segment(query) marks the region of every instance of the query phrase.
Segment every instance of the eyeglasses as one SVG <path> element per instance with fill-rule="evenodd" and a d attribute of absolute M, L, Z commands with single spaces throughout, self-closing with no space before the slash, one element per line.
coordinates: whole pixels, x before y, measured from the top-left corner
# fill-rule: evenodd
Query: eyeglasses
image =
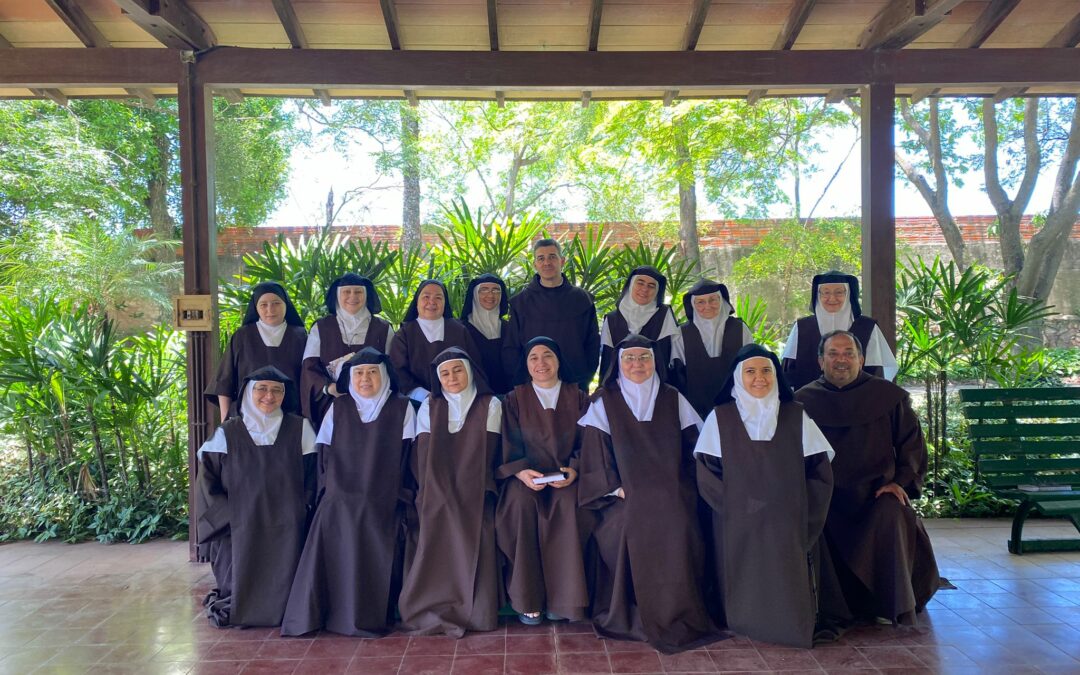
<path fill-rule="evenodd" d="M 284 396 L 285 392 L 284 387 L 278 387 L 262 385 L 257 385 L 252 389 L 256 395 L 261 395 Z"/>
<path fill-rule="evenodd" d="M 841 299 L 847 296 L 847 290 L 818 290 L 818 296 L 822 298 L 834 298 Z"/>
<path fill-rule="evenodd" d="M 651 362 L 654 357 L 650 354 L 635 355 L 631 354 L 625 354 L 621 356 L 621 362 L 628 364 L 642 363 L 643 364 Z"/>
<path fill-rule="evenodd" d="M 480 288 L 477 293 L 482 296 L 484 295 L 499 296 L 503 293 L 500 288 Z"/>

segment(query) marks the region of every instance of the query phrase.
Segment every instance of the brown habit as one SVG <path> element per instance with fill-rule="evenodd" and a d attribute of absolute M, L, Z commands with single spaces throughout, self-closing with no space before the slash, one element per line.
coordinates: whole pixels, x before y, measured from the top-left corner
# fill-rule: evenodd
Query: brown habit
<path fill-rule="evenodd" d="M 686 362 L 676 361 L 673 368 L 673 381 L 701 417 L 705 418 L 712 409 L 719 393 L 731 372 L 731 365 L 736 353 L 743 345 L 743 333 L 744 323 L 739 317 L 729 316 L 726 320 L 720 354 L 714 358 L 709 356 L 704 344 L 698 327 L 691 321 L 680 326 Z"/>
<path fill-rule="evenodd" d="M 717 586 L 721 593 L 728 628 L 756 640 L 805 648 L 812 647 L 817 605 L 808 559 L 824 525 L 832 487 L 832 474 L 826 452 L 804 457 L 802 446 L 803 408 L 795 402 L 781 402 L 775 435 L 770 441 L 751 441 L 734 401 L 715 407 L 715 421 L 720 431 L 723 459 L 708 455 L 698 455 L 697 479 L 700 492 L 712 510 L 716 557 Z"/>
<path fill-rule="evenodd" d="M 603 387 L 596 396 L 603 400 L 611 430 L 610 435 L 592 426 L 585 427 L 580 460 L 579 505 L 597 512 L 598 521 L 593 534 L 599 557 L 592 603 L 593 628 L 601 636 L 646 641 L 660 651 L 670 653 L 694 648 L 720 638 L 706 610 L 701 591 L 705 553 L 698 521 L 698 497 L 692 451 L 699 431 L 692 426 L 681 431 L 677 389 L 661 384 L 651 422 L 639 422 L 627 406 L 616 384 Z M 607 495 L 621 486 L 626 499 Z"/>
<path fill-rule="evenodd" d="M 391 341 L 389 356 L 397 376 L 401 392 L 408 394 L 418 387 L 431 391 L 433 371 L 431 365 L 434 358 L 447 348 L 458 347 L 467 354 L 474 368 L 483 368 L 483 360 L 469 332 L 461 322 L 452 318 L 444 318 L 444 340 L 430 343 L 416 320 L 403 322 Z"/>
<path fill-rule="evenodd" d="M 314 454 L 302 455 L 303 419 L 297 415 L 286 413 L 273 446 L 255 446 L 240 416 L 231 418 L 222 424 L 229 453 L 204 452 L 201 458 L 196 486 L 196 503 L 198 544 L 210 544 L 212 569 L 218 586 L 208 599 L 208 616 L 214 625 L 276 626 L 280 624 L 303 543 L 308 507 L 313 497 Z"/>
<path fill-rule="evenodd" d="M 282 635 L 299 635 L 322 628 L 339 634 L 374 637 L 386 632 L 392 620 L 400 580 L 404 510 L 401 501 L 402 476 L 409 441 L 401 441 L 403 423 L 409 403 L 406 398 L 390 397 L 374 421 L 364 424 L 350 396 L 342 396 L 333 407 L 333 438 L 331 444 L 318 446 L 319 500 L 292 586 L 282 626 Z"/>
<path fill-rule="evenodd" d="M 848 605 L 857 615 L 882 617 L 901 623 L 915 623 L 915 612 L 923 608 L 938 588 L 940 580 L 929 537 L 913 509 L 888 494 L 873 496 L 879 487 L 896 482 L 913 499 L 919 496 L 927 467 L 927 452 L 918 419 L 911 407 L 908 392 L 886 380 L 860 372 L 855 382 L 841 390 L 821 378 L 795 393 L 837 453 L 833 462 L 834 490 L 824 534 Z"/>
<path fill-rule="evenodd" d="M 802 387 L 816 380 L 823 374 L 818 362 L 818 350 L 821 336 L 815 314 L 797 320 L 798 332 L 798 341 L 795 359 L 784 359 L 783 365 L 784 373 L 793 390 L 797 391 Z M 868 316 L 861 315 L 854 318 L 851 326 L 848 330 L 858 338 L 865 352 L 877 322 Z M 881 377 L 883 370 L 880 366 L 864 366 L 864 371 Z"/>
<path fill-rule="evenodd" d="M 323 418 L 335 397 L 323 394 L 323 387 L 333 382 L 327 371 L 327 364 L 334 360 L 369 346 L 373 347 L 381 352 L 385 349 L 390 324 L 380 317 L 373 315 L 363 342 L 355 345 L 345 344 L 335 315 L 328 315 L 315 322 L 319 330 L 320 348 L 319 358 L 311 357 L 303 361 L 303 372 L 300 381 L 300 392 L 302 411 L 305 417 L 311 420 L 313 426 L 318 429 Z"/>
<path fill-rule="evenodd" d="M 462 637 L 466 630 L 483 631 L 496 629 L 500 598 L 494 527 L 494 515 L 497 492 L 494 480 L 494 468 L 499 462 L 499 434 L 486 431 L 486 423 L 491 395 L 477 393 L 460 430 L 452 435 L 448 430 L 448 404 L 444 398 L 429 397 L 430 431 L 417 435 L 410 464 L 416 487 L 415 507 L 419 520 L 414 543 L 406 553 L 404 582 L 399 601 L 402 629 L 411 634 L 443 633 L 455 637 Z"/>
<path fill-rule="evenodd" d="M 577 441 L 580 427 L 575 424 L 588 406 L 588 396 L 572 383 L 562 383 L 555 410 L 544 410 L 530 382 L 510 391 L 503 405 L 503 432 L 502 463 L 496 471 L 496 479 L 503 481 L 496 516 L 496 541 L 507 562 L 505 575 L 507 591 L 512 607 L 519 612 L 547 611 L 572 620 L 584 620 L 588 599 L 582 556 L 582 532 L 588 532 L 587 523 L 581 523 L 591 514 L 577 509 L 577 483 L 559 489 L 549 486 L 538 492 L 527 488 L 514 474 L 525 469 L 548 473 L 567 467 L 577 468 Z"/>
<path fill-rule="evenodd" d="M 500 396 L 506 394 L 511 388 L 508 378 L 505 374 L 502 361 L 503 335 L 506 329 L 507 321 L 503 319 L 500 336 L 494 339 L 488 339 L 474 326 L 466 321 L 462 320 L 470 335 L 480 357 L 480 363 L 492 392 Z"/>
<path fill-rule="evenodd" d="M 250 323 L 240 327 L 231 337 L 225 351 L 222 355 L 215 378 L 208 386 L 205 392 L 206 399 L 214 405 L 218 405 L 218 395 L 227 396 L 235 402 L 239 399 L 241 386 L 248 374 L 268 365 L 275 367 L 298 383 L 301 377 L 302 359 L 308 334 L 302 326 L 288 326 L 278 347 L 265 346 L 256 323 Z"/>

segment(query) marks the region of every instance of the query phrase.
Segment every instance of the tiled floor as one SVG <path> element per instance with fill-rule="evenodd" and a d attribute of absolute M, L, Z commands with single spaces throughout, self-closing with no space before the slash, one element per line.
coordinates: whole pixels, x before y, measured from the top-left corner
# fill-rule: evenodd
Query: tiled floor
<path fill-rule="evenodd" d="M 211 583 L 207 566 L 186 563 L 186 543 L 156 542 L 137 546 L 85 544 L 78 545 L 17 543 L 0 546 L 0 673 L 95 673 L 460 673 L 480 675 L 506 673 L 644 673 L 758 671 L 932 673 L 1080 673 L 1080 553 L 1011 555 L 1006 552 L 1007 521 L 933 521 L 928 523 L 942 571 L 959 589 L 939 592 L 918 628 L 868 627 L 850 631 L 839 643 L 810 650 L 784 649 L 735 637 L 693 652 L 667 657 L 639 644 L 597 640 L 587 625 L 528 628 L 513 623 L 492 633 L 471 635 L 461 640 L 393 636 L 376 641 L 331 636 L 283 639 L 270 630 L 214 629 L 201 616 L 199 601 Z M 1075 536 L 1070 525 L 1032 523 L 1028 528 L 1032 536 Z"/>

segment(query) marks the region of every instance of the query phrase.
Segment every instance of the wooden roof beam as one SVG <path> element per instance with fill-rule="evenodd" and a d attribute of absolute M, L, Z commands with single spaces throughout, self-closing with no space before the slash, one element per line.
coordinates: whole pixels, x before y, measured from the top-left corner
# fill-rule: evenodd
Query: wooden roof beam
<path fill-rule="evenodd" d="M 273 5 L 280 22 L 288 37 L 293 49 L 308 49 L 309 45 L 302 27 L 297 17 L 291 0 L 272 0 Z M 331 99 L 328 91 L 317 89 L 312 92 L 320 101 L 323 106 L 331 106 Z"/>
<path fill-rule="evenodd" d="M 969 49 L 977 48 L 983 44 L 1017 6 L 1021 0 L 991 0 L 976 20 L 953 46 L 957 48 Z M 930 96 L 936 95 L 940 90 L 939 88 L 924 88 L 914 91 L 911 97 L 911 103 L 914 104 Z"/>
<path fill-rule="evenodd" d="M 134 22 L 167 47 L 184 50 L 191 49 L 198 51 L 209 49 L 217 44 L 216 37 L 211 29 L 187 4 L 185 0 L 113 0 Z"/>
<path fill-rule="evenodd" d="M 54 12 L 68 27 L 87 48 L 111 48 L 111 44 L 74 0 L 45 0 Z M 147 89 L 127 89 L 128 93 L 140 99 L 147 105 L 153 107 L 156 103 L 156 97 Z"/>
<path fill-rule="evenodd" d="M 35 96 L 48 99 L 63 107 L 67 107 L 69 104 L 69 100 L 59 89 L 43 89 L 31 88 L 30 90 Z"/>
<path fill-rule="evenodd" d="M 230 104 L 237 105 L 241 104 L 245 98 L 239 89 L 233 88 L 222 88 L 220 89 L 215 89 L 214 93 L 226 99 Z"/>
<path fill-rule="evenodd" d="M 785 22 L 771 47 L 775 51 L 788 50 L 792 49 L 817 0 L 794 0 Z M 753 106 L 760 98 L 764 96 L 767 90 L 757 89 L 749 92 L 747 102 Z"/>
<path fill-rule="evenodd" d="M 499 51 L 498 19 L 497 18 L 497 0 L 487 0 L 487 16 L 489 39 L 490 47 L 491 51 Z"/>
<path fill-rule="evenodd" d="M 406 89 L 408 90 L 404 90 L 404 96 L 408 103 L 412 107 L 418 107 L 419 101 L 415 91 Z"/>
<path fill-rule="evenodd" d="M 914 41 L 942 21 L 949 12 L 964 0 L 892 0 L 875 17 L 863 32 L 857 44 L 858 49 L 900 49 Z"/>
<path fill-rule="evenodd" d="M 581 99 L 581 108 L 588 108 L 591 102 L 592 92 L 587 90 L 582 92 Z"/>
<path fill-rule="evenodd" d="M 506 100 L 505 96 L 505 92 L 501 91 L 497 91 L 495 92 L 497 107 L 500 108 L 505 108 Z"/>
<path fill-rule="evenodd" d="M 694 51 L 701 34 L 708 12 L 711 0 L 695 0 L 693 8 L 683 38 L 682 51 Z M 665 106 L 671 106 L 678 94 L 678 90 L 670 90 L 665 92 L 663 101 Z"/>
<path fill-rule="evenodd" d="M 389 41 L 392 50 L 400 50 L 401 46 L 399 34 L 399 24 L 395 2 L 394 0 L 380 0 L 380 4 Z"/>
<path fill-rule="evenodd" d="M 0 48 L 7 49 L 14 48 L 13 44 L 9 41 L 2 35 L 0 35 Z"/>
<path fill-rule="evenodd" d="M 1080 42 L 1080 13 L 1078 13 L 1061 28 L 1043 47 L 1047 48 L 1075 48 Z M 1027 91 L 1027 87 L 1004 87 L 994 94 L 995 102 L 1021 95 Z"/>
<path fill-rule="evenodd" d="M 603 4 L 603 0 L 592 0 L 589 23 L 589 43 L 588 51 L 598 51 L 598 40 L 602 20 Z"/>
<path fill-rule="evenodd" d="M 951 10 L 964 0 L 892 0 L 874 18 L 863 32 L 858 42 L 857 49 L 870 50 L 888 50 L 901 49 L 940 23 Z M 846 94 L 842 91 L 834 89 L 827 94 L 826 101 L 832 103 L 842 100 Z"/>

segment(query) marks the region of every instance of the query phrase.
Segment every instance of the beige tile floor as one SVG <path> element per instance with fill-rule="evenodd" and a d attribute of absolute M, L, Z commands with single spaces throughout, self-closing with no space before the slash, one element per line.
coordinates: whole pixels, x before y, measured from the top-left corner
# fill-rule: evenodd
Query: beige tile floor
<path fill-rule="evenodd" d="M 429 674 L 765 672 L 862 673 L 1080 673 L 1080 553 L 1009 555 L 1005 547 L 1009 526 L 1006 520 L 927 521 L 943 574 L 959 588 L 940 592 L 922 617 L 922 625 L 912 628 L 868 627 L 852 630 L 837 643 L 809 650 L 787 649 L 735 637 L 700 650 L 672 656 L 661 655 L 644 645 L 596 639 L 586 623 L 528 628 L 511 621 L 493 633 L 470 635 L 459 641 L 436 637 L 365 640 L 327 635 L 285 639 L 268 629 L 212 629 L 201 615 L 200 600 L 211 584 L 208 566 L 187 563 L 187 543 L 162 541 L 139 545 L 17 543 L 0 546 L 0 673 L 366 673 Z M 1054 521 L 1030 523 L 1029 537 L 1076 536 L 1072 526 Z"/>

